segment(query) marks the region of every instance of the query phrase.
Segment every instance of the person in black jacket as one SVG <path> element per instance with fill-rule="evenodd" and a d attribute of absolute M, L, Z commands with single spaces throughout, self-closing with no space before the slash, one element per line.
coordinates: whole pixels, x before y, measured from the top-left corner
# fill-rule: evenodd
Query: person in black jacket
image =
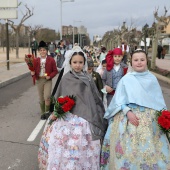
<path fill-rule="evenodd" d="M 96 85 L 98 90 L 102 97 L 103 97 L 103 93 L 102 93 L 101 89 L 103 89 L 103 84 L 100 74 L 98 72 L 94 71 L 94 64 L 92 59 L 90 58 L 87 59 L 88 68 L 88 72 L 92 77 Z"/>
<path fill-rule="evenodd" d="M 161 45 L 158 45 L 157 49 L 157 53 L 158 59 L 161 59 L 162 58 L 162 54 L 163 48 Z"/>

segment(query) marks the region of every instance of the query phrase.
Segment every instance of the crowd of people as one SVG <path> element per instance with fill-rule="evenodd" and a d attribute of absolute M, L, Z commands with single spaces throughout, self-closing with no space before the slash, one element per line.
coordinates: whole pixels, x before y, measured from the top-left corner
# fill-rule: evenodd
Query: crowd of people
<path fill-rule="evenodd" d="M 40 142 L 38 154 L 39 170 L 100 170 L 160 170 L 166 170 L 170 169 L 170 144 L 166 134 L 162 132 L 157 123 L 156 111 L 167 109 L 160 86 L 156 78 L 147 68 L 148 61 L 147 54 L 144 50 L 140 49 L 134 50 L 128 59 L 129 47 L 122 42 L 122 46 L 108 50 L 103 45 L 99 48 L 86 46 L 82 48 L 76 43 L 71 50 L 67 50 L 62 39 L 56 48 L 51 42 L 48 46 L 43 40 L 38 45 L 39 56 L 34 59 L 35 71 L 31 71 L 31 75 L 36 77 L 36 83 L 39 94 L 40 107 L 42 115 L 40 119 L 47 119 Z M 67 105 L 67 110 L 64 118 L 56 116 L 65 109 L 62 105 L 58 111 L 54 105 L 54 110 L 51 114 L 49 110 L 52 84 L 52 80 L 58 73 L 59 75 L 55 85 L 55 94 L 54 95 L 56 103 Z M 72 109 L 68 109 L 71 95 L 75 97 L 75 102 Z M 67 101 L 64 101 L 64 97 L 67 97 Z M 57 59 L 55 61 L 55 55 L 57 55 Z M 53 56 L 52 48 L 55 54 Z"/>

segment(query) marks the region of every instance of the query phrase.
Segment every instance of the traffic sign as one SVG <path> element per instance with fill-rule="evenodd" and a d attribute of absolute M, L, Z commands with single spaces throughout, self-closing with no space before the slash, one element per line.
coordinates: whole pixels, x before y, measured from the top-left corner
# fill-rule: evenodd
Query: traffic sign
<path fill-rule="evenodd" d="M 18 0 L 0 0 L 0 8 L 17 8 L 18 6 Z"/>
<path fill-rule="evenodd" d="M 0 18 L 3 19 L 17 19 L 18 17 L 18 15 L 16 14 L 18 14 L 16 9 L 9 9 L 5 10 L 0 10 Z"/>

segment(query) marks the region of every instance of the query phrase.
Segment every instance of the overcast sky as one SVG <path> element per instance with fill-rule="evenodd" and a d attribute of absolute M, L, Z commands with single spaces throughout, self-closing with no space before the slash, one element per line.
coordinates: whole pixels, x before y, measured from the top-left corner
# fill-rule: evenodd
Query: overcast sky
<path fill-rule="evenodd" d="M 73 25 L 73 21 L 83 21 L 81 22 L 74 22 L 74 25 L 78 27 L 83 24 L 87 29 L 91 39 L 93 35 L 98 35 L 103 36 L 106 31 L 110 31 L 121 26 L 124 21 L 128 24 L 125 25 L 130 26 L 133 22 L 133 26 L 139 28 L 139 29 L 147 23 L 150 27 L 154 20 L 153 13 L 159 6 L 158 14 L 160 15 L 164 14 L 164 7 L 165 5 L 168 11 L 168 15 L 170 15 L 170 0 L 74 0 L 74 2 L 62 2 L 62 21 L 63 25 Z M 27 4 L 29 8 L 34 7 L 34 15 L 30 18 L 23 24 L 27 25 L 43 25 L 43 27 L 47 27 L 53 29 L 57 31 L 60 30 L 60 0 L 18 0 L 19 2 L 22 1 L 23 4 Z M 24 13 L 24 8 L 19 7 L 18 10 L 19 18 L 21 18 L 23 11 Z M 17 19 L 13 21 L 17 24 Z"/>

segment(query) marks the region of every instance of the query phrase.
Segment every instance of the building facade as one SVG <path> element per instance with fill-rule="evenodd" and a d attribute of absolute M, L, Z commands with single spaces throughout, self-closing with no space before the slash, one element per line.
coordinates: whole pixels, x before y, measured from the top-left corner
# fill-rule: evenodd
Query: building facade
<path fill-rule="evenodd" d="M 69 35 L 73 34 L 73 26 L 71 25 L 67 26 L 62 26 L 62 35 Z M 74 27 L 74 34 L 84 34 L 88 36 L 87 29 L 86 27 L 82 26 L 78 27 Z"/>

